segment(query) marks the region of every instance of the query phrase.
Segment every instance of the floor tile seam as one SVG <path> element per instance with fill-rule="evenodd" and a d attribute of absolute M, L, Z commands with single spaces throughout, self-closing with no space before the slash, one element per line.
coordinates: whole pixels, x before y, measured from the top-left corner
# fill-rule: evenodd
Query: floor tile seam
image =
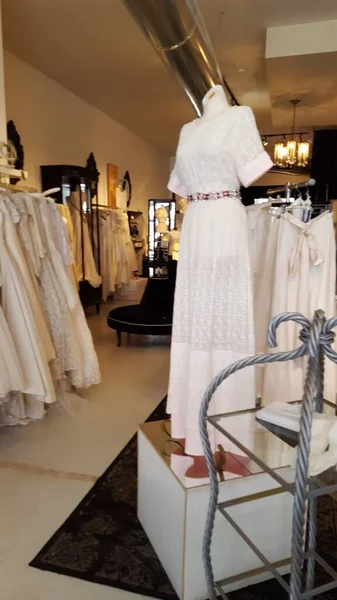
<path fill-rule="evenodd" d="M 41 467 L 27 463 L 6 461 L 0 461 L 0 470 L 9 470 L 29 473 L 35 475 L 45 475 L 53 477 L 56 479 L 79 481 L 94 483 L 98 480 L 98 476 L 90 474 L 80 473 L 71 472 L 48 468 Z"/>

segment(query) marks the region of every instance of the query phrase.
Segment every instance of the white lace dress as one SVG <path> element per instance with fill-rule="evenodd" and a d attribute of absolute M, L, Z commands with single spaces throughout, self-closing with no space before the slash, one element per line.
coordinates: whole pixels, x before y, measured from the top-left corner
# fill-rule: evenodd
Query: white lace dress
<path fill-rule="evenodd" d="M 48 245 L 48 252 L 56 279 L 56 284 L 64 293 L 70 314 L 69 332 L 72 332 L 73 340 L 67 340 L 69 352 L 67 359 L 67 375 L 72 385 L 77 388 L 87 388 L 94 384 L 100 383 L 101 379 L 99 365 L 93 341 L 77 291 L 72 273 L 69 267 L 72 260 L 65 238 L 61 244 L 56 244 L 54 240 L 53 231 L 57 229 L 57 222 L 62 225 L 60 216 L 56 207 L 51 200 L 47 202 L 45 198 L 41 198 L 40 208 L 43 219 Z M 66 231 L 61 227 L 59 233 Z"/>
<path fill-rule="evenodd" d="M 218 199 L 202 199 L 190 202 L 183 221 L 175 297 L 168 403 L 168 410 L 172 418 L 172 436 L 186 439 L 186 453 L 194 455 L 203 455 L 198 429 L 198 413 L 201 400 L 208 384 L 219 371 L 233 362 L 254 353 L 254 328 L 251 273 L 250 269 L 247 220 L 246 212 L 236 192 L 242 183 L 246 187 L 271 168 L 272 162 L 264 150 L 257 130 L 253 113 L 248 107 L 233 107 L 212 120 L 197 119 L 183 127 L 180 136 L 175 165 L 168 186 L 171 191 L 186 199 L 188 195 L 226 193 Z M 227 380 L 214 395 L 209 414 L 233 411 L 253 407 L 255 403 L 254 369 L 245 369 Z M 213 436 L 213 445 L 219 441 Z"/>

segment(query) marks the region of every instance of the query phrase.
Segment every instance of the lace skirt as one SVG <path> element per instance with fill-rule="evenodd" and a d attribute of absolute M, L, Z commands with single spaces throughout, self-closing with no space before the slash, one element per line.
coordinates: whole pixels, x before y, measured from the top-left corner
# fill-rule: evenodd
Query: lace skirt
<path fill-rule="evenodd" d="M 206 388 L 214 376 L 231 363 L 254 353 L 254 332 L 252 286 L 248 244 L 248 231 L 246 211 L 238 198 L 223 198 L 225 199 L 191 202 L 185 214 L 182 231 L 175 296 L 168 402 L 168 412 L 172 418 L 172 437 L 186 440 L 185 450 L 188 454 L 197 455 L 203 454 L 198 428 L 198 414 L 201 401 Z M 225 413 L 255 407 L 255 390 L 254 369 L 248 368 L 232 376 L 219 387 L 211 403 L 209 414 Z M 214 428 L 210 428 L 212 444 L 222 443 L 226 450 L 237 451 L 225 440 L 217 435 Z"/>

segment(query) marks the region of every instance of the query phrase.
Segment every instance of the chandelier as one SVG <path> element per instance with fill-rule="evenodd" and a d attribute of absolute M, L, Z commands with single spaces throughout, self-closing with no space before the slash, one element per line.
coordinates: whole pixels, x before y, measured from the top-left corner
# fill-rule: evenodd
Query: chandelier
<path fill-rule="evenodd" d="M 307 141 L 303 141 L 302 134 L 296 134 L 296 109 L 301 100 L 291 100 L 293 107 L 293 120 L 292 133 L 283 135 L 282 142 L 275 143 L 274 150 L 274 161 L 275 165 L 282 168 L 302 167 L 304 167 L 308 165 L 310 154 L 310 143 Z M 289 139 L 287 141 L 287 135 L 289 135 Z"/>

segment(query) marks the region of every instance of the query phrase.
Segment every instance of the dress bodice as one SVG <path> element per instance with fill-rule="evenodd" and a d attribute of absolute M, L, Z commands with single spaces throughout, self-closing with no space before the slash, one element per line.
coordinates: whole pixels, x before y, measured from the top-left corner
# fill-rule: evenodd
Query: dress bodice
<path fill-rule="evenodd" d="M 238 190 L 241 184 L 247 187 L 271 168 L 273 163 L 263 147 L 252 110 L 248 107 L 235 107 L 230 108 L 221 115 L 210 120 L 197 119 L 184 126 L 181 131 L 176 156 L 176 162 L 168 186 L 171 191 L 182 197 L 186 197 L 190 194 Z"/>

